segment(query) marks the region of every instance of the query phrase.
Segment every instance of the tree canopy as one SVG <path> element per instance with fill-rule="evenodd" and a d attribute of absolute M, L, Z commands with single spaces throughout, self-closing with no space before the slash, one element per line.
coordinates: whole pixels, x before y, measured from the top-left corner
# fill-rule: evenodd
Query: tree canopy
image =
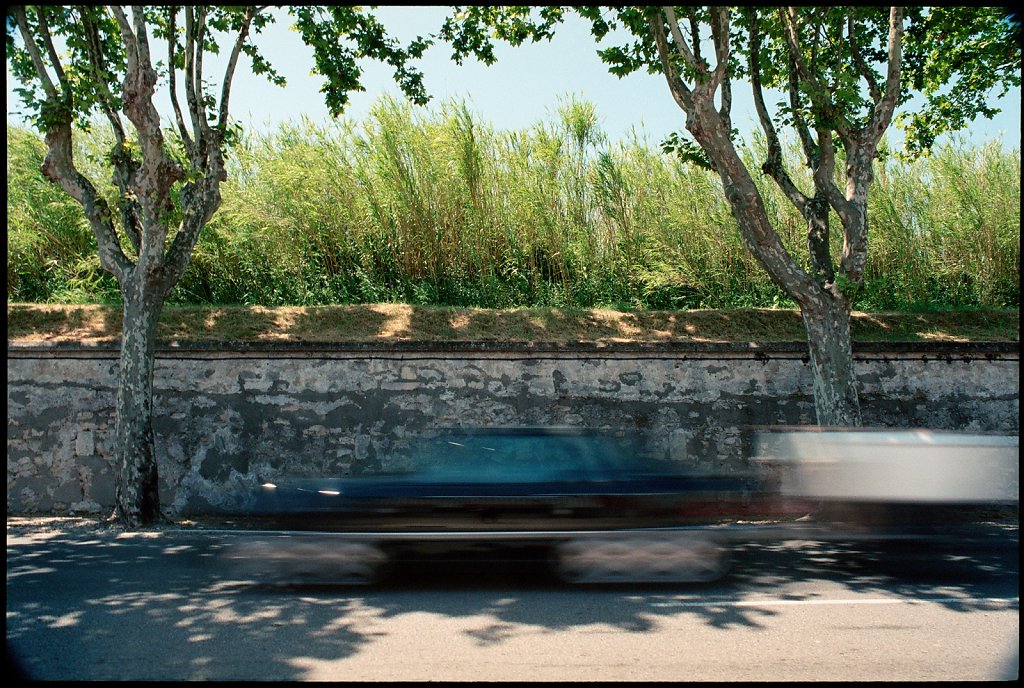
<path fill-rule="evenodd" d="M 939 135 L 963 129 L 978 117 L 991 117 L 1000 111 L 992 104 L 1020 82 L 1020 22 L 1018 13 L 1001 7 L 940 6 L 905 8 L 902 42 L 902 85 L 898 106 L 918 97 L 923 105 L 896 115 L 895 123 L 905 132 L 906 151 L 913 156 L 927 151 Z M 889 9 L 868 7 L 805 7 L 787 14 L 782 7 L 749 7 L 730 10 L 729 57 L 721 77 L 731 80 L 751 79 L 750 52 L 758 41 L 767 43 L 759 51 L 760 81 L 752 87 L 788 91 L 795 84 L 808 99 L 815 84 L 807 78 L 812 72 L 823 88 L 818 103 L 857 122 L 869 116 L 871 88 L 877 88 L 883 76 L 877 66 L 884 58 Z M 453 46 L 453 59 L 460 63 L 469 55 L 493 65 L 495 39 L 514 45 L 551 39 L 568 14 L 574 11 L 589 22 L 599 55 L 611 73 L 621 77 L 642 70 L 658 75 L 663 70 L 648 20 L 653 7 L 457 6 L 439 34 Z M 712 8 L 687 6 L 671 10 L 679 18 L 677 45 L 692 45 L 693 64 L 680 56 L 671 58 L 685 79 L 708 79 L 714 74 L 706 51 L 716 42 Z M 799 21 L 795 37 L 800 42 L 804 65 L 790 65 L 787 15 Z M 801 113 L 789 103 L 781 103 L 780 120 L 793 125 Z"/>

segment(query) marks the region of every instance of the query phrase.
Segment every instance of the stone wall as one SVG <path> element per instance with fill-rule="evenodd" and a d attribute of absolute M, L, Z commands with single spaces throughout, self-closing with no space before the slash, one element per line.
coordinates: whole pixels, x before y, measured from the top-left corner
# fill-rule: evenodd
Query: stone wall
<path fill-rule="evenodd" d="M 814 415 L 810 373 L 802 345 L 561 347 L 452 344 L 442 348 L 409 344 L 385 348 L 362 346 L 165 347 L 158 352 L 155 370 L 155 428 L 165 510 L 176 515 L 236 508 L 258 482 L 283 474 L 360 474 L 398 468 L 403 450 L 437 428 L 510 425 L 581 426 L 611 433 L 642 432 L 654 451 L 700 469 L 729 472 L 744 470 L 751 426 L 813 424 Z M 104 348 L 8 347 L 8 513 L 108 512 L 113 506 L 112 439 L 118 351 Z M 997 432 L 1016 435 L 1019 431 L 1019 346 L 1014 344 L 859 347 L 855 353 L 865 425 Z"/>

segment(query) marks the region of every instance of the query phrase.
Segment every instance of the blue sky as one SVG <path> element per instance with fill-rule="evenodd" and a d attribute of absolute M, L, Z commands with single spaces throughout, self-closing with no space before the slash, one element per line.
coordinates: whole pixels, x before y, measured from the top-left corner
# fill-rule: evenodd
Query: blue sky
<path fill-rule="evenodd" d="M 663 76 L 636 73 L 621 79 L 610 74 L 598 57 L 586 23 L 573 15 L 558 31 L 553 41 L 513 48 L 499 44 L 497 63 L 489 68 L 470 57 L 461 67 L 450 60 L 450 51 L 443 43 L 430 48 L 419 65 L 434 107 L 449 99 L 465 100 L 481 120 L 501 129 L 521 129 L 551 118 L 560 100 L 572 95 L 595 104 L 602 130 L 614 141 L 628 137 L 633 129 L 653 144 L 684 127 L 684 116 L 669 94 Z M 262 41 L 263 53 L 287 79 L 288 85 L 282 89 L 240 67 L 233 86 L 232 113 L 242 124 L 259 129 L 273 129 L 283 121 L 296 120 L 305 115 L 316 121 L 330 120 L 319 89 L 323 80 L 310 74 L 312 53 L 289 28 L 291 22 L 286 17 L 266 30 Z M 405 42 L 438 28 L 449 10 L 442 6 L 414 7 L 381 7 L 375 12 L 390 32 Z M 975 145 L 998 139 L 1007 147 L 1020 147 L 1020 90 L 1014 89 L 999 103 L 1004 111 L 992 121 L 980 119 L 963 135 Z M 367 91 L 353 94 L 345 116 L 362 119 L 382 93 L 400 94 L 387 67 L 367 61 L 362 81 Z M 746 85 L 735 84 L 734 124 L 745 137 L 757 127 Z M 18 122 L 19 102 L 8 76 L 8 121 Z"/>

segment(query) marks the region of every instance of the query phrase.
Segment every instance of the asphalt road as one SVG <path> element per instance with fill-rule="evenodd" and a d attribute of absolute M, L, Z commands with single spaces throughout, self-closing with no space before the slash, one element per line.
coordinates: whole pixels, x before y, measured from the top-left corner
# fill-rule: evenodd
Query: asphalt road
<path fill-rule="evenodd" d="M 98 527 L 76 529 L 12 527 L 9 519 L 7 545 L 7 657 L 26 676 L 48 680 L 681 680 L 752 681 L 839 680 L 972 680 L 1016 678 L 1019 637 L 1019 540 L 1015 525 L 985 530 L 989 544 L 940 550 L 902 545 L 885 548 L 861 542 L 761 542 L 739 547 L 729 576 L 712 584 L 573 587 L 555 581 L 542 562 L 526 558 L 469 558 L 404 563 L 378 584 L 362 587 L 325 584 L 249 583 L 221 555 L 234 536 L 168 529 L 145 533 L 125 533 Z"/>

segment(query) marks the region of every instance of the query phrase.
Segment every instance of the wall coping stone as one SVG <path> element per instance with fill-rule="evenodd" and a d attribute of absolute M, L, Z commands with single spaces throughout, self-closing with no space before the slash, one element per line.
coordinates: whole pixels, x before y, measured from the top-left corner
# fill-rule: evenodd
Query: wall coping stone
<path fill-rule="evenodd" d="M 569 354 L 720 354 L 749 355 L 756 358 L 795 354 L 807 358 L 807 343 L 802 341 L 757 343 L 748 342 L 510 342 L 481 340 L 469 341 L 326 342 L 208 341 L 163 341 L 157 343 L 156 356 L 173 358 L 179 355 L 207 353 L 234 353 L 256 355 L 275 355 L 325 353 L 363 353 L 367 354 L 440 353 L 463 354 L 482 353 Z M 1020 342 L 853 342 L 854 354 L 891 354 L 932 355 L 940 359 L 970 357 L 1019 357 Z M 82 355 L 120 353 L 119 340 L 104 340 L 97 342 L 36 342 L 8 344 L 8 357 L 29 356 L 48 353 L 59 354 L 65 353 Z"/>
<path fill-rule="evenodd" d="M 785 359 L 809 361 L 806 342 L 500 342 L 496 341 L 398 342 L 164 342 L 157 344 L 156 358 L 160 359 L 213 358 L 247 358 L 420 357 L 463 356 L 489 358 L 507 356 L 519 358 L 626 357 L 751 359 L 763 361 Z M 1020 360 L 1020 342 L 853 342 L 854 360 L 886 360 L 892 358 L 917 358 L 925 361 Z M 119 358 L 121 342 L 107 340 L 99 342 L 38 342 L 7 345 L 7 358 Z"/>

